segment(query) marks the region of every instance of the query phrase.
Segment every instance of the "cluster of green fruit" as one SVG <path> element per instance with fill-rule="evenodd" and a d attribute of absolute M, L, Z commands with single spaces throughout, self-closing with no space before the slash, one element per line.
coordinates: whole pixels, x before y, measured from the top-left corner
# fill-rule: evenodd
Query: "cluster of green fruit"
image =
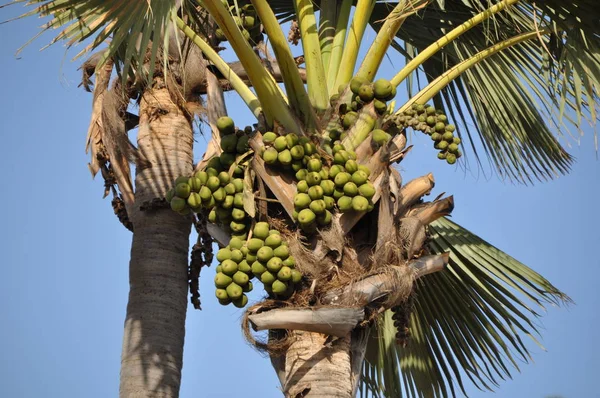
<path fill-rule="evenodd" d="M 221 166 L 227 169 L 233 164 L 234 164 L 238 155 L 245 154 L 249 149 L 249 136 L 252 132 L 252 128 L 248 126 L 244 129 L 236 129 L 234 122 L 229 116 L 223 116 L 218 119 L 216 124 L 220 134 L 221 146 L 223 152 L 220 156 L 220 160 Z"/>
<path fill-rule="evenodd" d="M 261 23 L 252 4 L 248 3 L 241 6 L 244 2 L 240 1 L 231 2 L 231 4 L 226 0 L 222 0 L 223 4 L 228 8 L 241 32 L 244 37 L 249 43 L 254 44 L 261 42 L 264 38 L 261 29 Z M 215 32 L 216 38 L 220 41 L 227 41 L 226 37 L 223 31 L 219 27 Z"/>
<path fill-rule="evenodd" d="M 211 223 L 220 223 L 229 228 L 234 236 L 242 236 L 247 233 L 247 228 L 251 221 L 244 210 L 243 199 L 244 184 L 242 178 L 232 178 L 227 171 L 220 171 L 213 167 L 207 167 L 205 171 L 200 171 L 191 177 L 180 177 L 175 180 L 175 188 L 167 193 L 166 198 L 173 210 L 184 215 L 192 212 L 198 212 L 204 209 L 210 210 L 208 218 Z M 208 166 L 212 165 L 216 166 L 220 159 L 216 156 L 216 161 L 210 161 Z"/>
<path fill-rule="evenodd" d="M 396 87 L 391 84 L 391 82 L 385 79 L 379 79 L 372 83 L 362 77 L 356 76 L 349 83 L 350 89 L 353 95 L 350 102 L 340 107 L 340 111 L 344 116 L 342 120 L 342 124 L 346 130 L 355 123 L 358 118 L 357 111 L 361 109 L 364 105 L 373 102 L 373 106 L 377 113 L 382 114 L 386 112 L 388 107 L 386 101 L 392 100 L 396 95 Z M 341 93 L 347 88 L 344 84 L 338 88 L 339 94 L 334 94 L 330 99 L 332 104 L 338 101 Z"/>
<path fill-rule="evenodd" d="M 367 166 L 359 165 L 356 161 L 356 156 L 354 152 L 345 150 L 341 142 L 335 141 L 333 148 L 333 164 L 329 167 L 322 165 L 321 159 L 309 159 L 306 169 L 301 169 L 296 173 L 297 185 L 297 193 L 294 198 L 294 211 L 293 215 L 305 232 L 310 233 L 315 231 L 318 226 L 326 226 L 330 224 L 332 219 L 332 213 L 336 204 L 339 212 L 356 211 L 370 211 L 373 207 L 371 200 L 375 193 L 375 187 L 368 181 L 370 172 Z"/>
<path fill-rule="evenodd" d="M 396 122 L 404 126 L 409 126 L 416 130 L 418 130 L 430 135 L 431 139 L 435 142 L 434 147 L 439 150 L 438 158 L 450 164 L 454 164 L 462 155 L 459 149 L 460 138 L 454 136 L 455 126 L 448 123 L 448 117 L 441 111 L 432 106 L 428 106 L 421 104 L 414 104 L 410 109 L 406 110 L 403 114 L 396 118 Z"/>
<path fill-rule="evenodd" d="M 293 133 L 286 134 L 285 136 L 279 136 L 273 132 L 267 132 L 262 136 L 264 147 L 262 154 L 262 158 L 267 165 L 281 167 L 286 170 L 292 170 L 296 172 L 306 167 L 306 166 L 311 159 L 320 159 L 320 155 L 318 154 L 316 145 L 307 137 L 299 137 Z"/>
<path fill-rule="evenodd" d="M 220 250 L 217 254 L 217 260 L 221 263 L 217 267 L 217 275 L 215 276 L 216 296 L 221 304 L 226 305 L 231 302 L 237 307 L 244 307 L 248 300 L 244 293 L 251 291 L 253 287 L 251 280 L 256 276 L 263 284 L 265 289 L 270 295 L 279 299 L 287 299 L 294 293 L 296 284 L 302 280 L 302 274 L 295 267 L 295 262 L 289 251 L 287 243 L 282 237 L 279 231 L 271 229 L 267 222 L 257 222 L 252 231 L 252 238 L 245 242 L 237 237 L 233 237 L 228 246 Z"/>

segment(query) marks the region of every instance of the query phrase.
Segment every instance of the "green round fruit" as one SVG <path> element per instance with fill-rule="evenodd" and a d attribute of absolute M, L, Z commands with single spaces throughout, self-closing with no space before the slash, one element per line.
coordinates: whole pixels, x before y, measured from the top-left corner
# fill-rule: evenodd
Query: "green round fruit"
<path fill-rule="evenodd" d="M 287 245 L 280 245 L 280 246 L 274 249 L 274 256 L 279 258 L 283 260 L 287 259 L 289 256 L 289 249 Z"/>
<path fill-rule="evenodd" d="M 218 288 L 224 289 L 233 281 L 232 278 L 224 274 L 225 273 L 219 272 L 221 273 L 217 273 L 214 279 L 215 285 Z"/>
<path fill-rule="evenodd" d="M 230 259 L 235 262 L 239 264 L 243 259 L 244 257 L 243 253 L 238 249 L 231 249 L 231 255 Z"/>
<path fill-rule="evenodd" d="M 442 150 L 446 150 L 447 149 L 449 145 L 447 141 L 441 141 L 436 144 L 436 149 Z"/>
<path fill-rule="evenodd" d="M 272 284 L 272 289 L 273 293 L 278 294 L 284 294 L 286 291 L 288 286 L 287 285 L 287 284 L 279 280 L 275 280 Z"/>
<path fill-rule="evenodd" d="M 234 134 L 229 134 L 231 135 L 226 135 L 221 138 L 221 142 L 220 146 L 224 152 L 236 152 L 236 148 L 238 140 L 238 137 Z"/>
<path fill-rule="evenodd" d="M 234 220 L 240 222 L 244 220 L 246 216 L 246 214 L 244 210 L 235 208 L 231 210 L 231 215 L 233 219 Z"/>
<path fill-rule="evenodd" d="M 261 282 L 265 285 L 272 285 L 276 280 L 276 276 L 267 270 L 261 274 L 260 278 Z"/>
<path fill-rule="evenodd" d="M 234 282 L 240 286 L 245 286 L 249 281 L 249 277 L 246 273 L 239 271 L 237 271 L 233 276 L 232 278 Z"/>
<path fill-rule="evenodd" d="M 331 196 L 324 196 L 323 199 L 325 203 L 325 206 L 327 210 L 331 210 L 334 208 L 335 204 L 335 199 Z"/>
<path fill-rule="evenodd" d="M 347 173 L 352 174 L 358 170 L 358 165 L 356 161 L 354 160 L 349 159 L 345 164 L 345 169 Z"/>
<path fill-rule="evenodd" d="M 238 270 L 247 274 L 251 273 L 251 268 L 249 264 L 248 264 L 246 260 L 243 260 L 238 263 Z"/>
<path fill-rule="evenodd" d="M 291 165 L 292 161 L 292 157 L 290 152 L 287 148 L 278 153 L 278 158 L 277 158 L 279 162 L 280 163 L 285 166 Z"/>
<path fill-rule="evenodd" d="M 343 124 L 344 129 L 348 129 L 355 124 L 358 120 L 358 115 L 356 112 L 352 111 L 345 114 L 342 121 L 342 126 Z"/>
<path fill-rule="evenodd" d="M 449 124 L 445 126 L 445 130 L 449 132 L 453 132 L 457 129 L 456 128 L 454 125 L 450 124 Z"/>
<path fill-rule="evenodd" d="M 234 199 L 233 206 L 240 209 L 243 209 L 243 193 L 237 193 L 234 195 Z"/>
<path fill-rule="evenodd" d="M 249 137 L 246 135 L 242 135 L 244 136 L 239 137 L 236 145 L 236 151 L 238 154 L 242 154 L 246 153 L 249 149 Z"/>
<path fill-rule="evenodd" d="M 225 289 L 216 289 L 215 294 L 218 300 L 225 300 L 229 299 L 228 295 Z"/>
<path fill-rule="evenodd" d="M 362 101 L 366 103 L 371 102 L 374 98 L 374 92 L 373 87 L 369 84 L 363 84 L 359 89 L 358 95 Z"/>
<path fill-rule="evenodd" d="M 252 273 L 256 276 L 259 277 L 267 270 L 265 266 L 265 265 L 258 261 L 254 261 L 252 264 L 251 269 Z"/>
<path fill-rule="evenodd" d="M 375 187 L 369 182 L 367 182 L 359 187 L 358 189 L 358 193 L 362 196 L 368 199 L 370 199 L 374 196 L 375 192 Z"/>
<path fill-rule="evenodd" d="M 231 183 L 233 184 L 234 188 L 234 193 L 239 193 L 243 192 L 243 188 L 244 184 L 243 179 L 239 178 L 234 178 Z"/>
<path fill-rule="evenodd" d="M 243 294 L 237 299 L 232 299 L 231 301 L 235 307 L 240 308 L 242 308 L 246 306 L 248 302 L 248 297 L 244 294 Z M 244 291 L 243 287 L 242 290 L 243 291 Z"/>
<path fill-rule="evenodd" d="M 306 169 L 300 169 L 300 170 L 296 172 L 295 176 L 298 181 L 300 181 L 305 180 L 308 174 L 308 170 Z"/>
<path fill-rule="evenodd" d="M 282 281 L 289 281 L 291 278 L 292 280 L 292 269 L 286 266 L 282 266 L 278 272 L 277 274 L 277 278 Z"/>
<path fill-rule="evenodd" d="M 456 154 L 458 152 L 459 148 L 457 144 L 453 143 L 448 146 L 448 152 L 453 153 L 451 154 Z M 188 202 L 189 204 L 189 199 Z"/>
<path fill-rule="evenodd" d="M 266 222 L 260 222 L 256 223 L 253 229 L 253 237 L 256 238 L 260 239 L 264 241 L 269 235 L 269 229 L 270 231 L 269 224 Z"/>
<path fill-rule="evenodd" d="M 368 181 L 368 176 L 365 172 L 361 170 L 357 170 L 357 171 L 353 173 L 351 179 L 353 183 L 357 186 L 361 186 L 362 185 Z"/>
<path fill-rule="evenodd" d="M 332 196 L 335 189 L 335 185 L 334 181 L 330 180 L 322 180 L 319 186 L 321 187 L 323 194 L 323 195 Z M 309 195 L 310 197 L 310 193 L 309 191 Z"/>
<path fill-rule="evenodd" d="M 207 187 L 209 188 L 211 192 L 215 192 L 220 187 L 221 183 L 218 177 L 214 176 L 212 176 L 208 178 L 206 186 Z"/>
<path fill-rule="evenodd" d="M 280 258 L 276 257 L 272 257 L 266 264 L 266 266 L 267 270 L 274 274 L 275 274 L 282 268 L 283 264 L 282 260 Z"/>
<path fill-rule="evenodd" d="M 216 177 L 222 168 L 222 167 L 218 170 L 214 168 L 207 168 L 206 170 L 208 178 L 215 176 Z M 219 157 L 218 159 L 217 157 L 217 161 L 219 161 L 219 166 L 220 164 Z"/>
<path fill-rule="evenodd" d="M 234 232 L 241 232 L 245 230 L 246 228 L 246 224 L 244 223 L 239 223 L 235 221 L 231 221 L 229 225 L 231 230 Z"/>
<path fill-rule="evenodd" d="M 293 159 L 296 160 L 302 160 L 305 155 L 304 149 L 303 146 L 299 145 L 295 145 L 290 149 L 290 153 Z"/>
<path fill-rule="evenodd" d="M 334 154 L 334 164 L 344 166 L 347 161 L 349 160 L 349 156 L 348 152 L 344 150 L 341 150 Z"/>
<path fill-rule="evenodd" d="M 226 289 L 228 295 L 230 299 L 235 300 L 241 298 L 243 294 L 243 289 L 239 285 L 235 283 L 231 283 Z"/>
<path fill-rule="evenodd" d="M 303 164 L 302 160 L 293 160 L 291 164 L 291 167 L 294 172 L 298 172 L 300 170 L 304 168 L 304 164 Z"/>
<path fill-rule="evenodd" d="M 228 172 L 224 171 L 222 172 L 220 172 L 217 177 L 219 180 L 222 187 L 226 186 L 230 181 L 231 180 L 229 175 Z"/>
<path fill-rule="evenodd" d="M 213 224 L 217 222 L 217 215 L 215 210 L 214 209 L 210 211 L 208 217 L 208 221 Z"/>
<path fill-rule="evenodd" d="M 231 259 L 231 250 L 228 248 L 222 248 L 217 252 L 216 257 L 217 261 L 221 262 Z"/>
<path fill-rule="evenodd" d="M 227 195 L 221 204 L 221 207 L 225 209 L 232 209 L 234 200 L 234 196 L 232 195 Z"/>
<path fill-rule="evenodd" d="M 321 181 L 321 177 L 319 173 L 317 172 L 310 172 L 307 174 L 306 181 L 309 186 L 314 186 L 319 185 Z"/>
<path fill-rule="evenodd" d="M 461 143 L 461 139 L 458 137 L 453 137 L 453 143 L 457 145 L 459 145 Z"/>
<path fill-rule="evenodd" d="M 243 248 L 244 242 L 243 240 L 237 237 L 232 237 L 229 243 L 230 250 L 231 249 L 235 249 L 240 250 Z"/>
<path fill-rule="evenodd" d="M 176 196 L 181 197 L 179 198 L 187 199 L 191 193 L 191 189 L 188 183 L 178 183 L 175 189 Z"/>
<path fill-rule="evenodd" d="M 341 187 L 345 186 L 345 184 L 349 182 L 351 178 L 350 174 L 346 172 L 342 172 L 337 174 L 334 180 L 336 187 Z"/>
<path fill-rule="evenodd" d="M 277 163 L 278 157 L 278 152 L 275 148 L 271 147 L 269 147 L 263 152 L 262 157 L 264 161 L 267 165 L 273 165 Z"/>
<path fill-rule="evenodd" d="M 188 184 L 190 187 L 192 192 L 199 192 L 202 186 L 203 185 L 201 180 L 198 178 L 194 177 L 190 177 L 188 180 Z"/>
<path fill-rule="evenodd" d="M 298 283 L 301 281 L 302 277 L 302 273 L 301 273 L 297 270 L 296 269 L 292 269 L 291 274 L 292 272 L 292 282 L 294 283 Z"/>
<path fill-rule="evenodd" d="M 342 165 L 335 164 L 330 167 L 329 174 L 331 179 L 333 179 L 341 172 L 345 171 L 345 170 Z"/>
<path fill-rule="evenodd" d="M 170 202 L 170 206 L 172 210 L 178 212 L 183 211 L 186 207 L 187 203 L 185 199 L 178 197 L 174 197 Z"/>
<path fill-rule="evenodd" d="M 447 132 L 449 131 L 445 132 L 444 132 L 442 136 L 442 139 L 451 143 L 455 142 L 454 141 L 454 136 L 452 132 Z"/>
<path fill-rule="evenodd" d="M 392 94 L 393 88 L 392 84 L 387 80 L 383 79 L 379 79 L 374 82 L 373 86 L 374 94 L 376 98 L 381 100 L 381 99 L 385 100 L 386 98 Z"/>
<path fill-rule="evenodd" d="M 435 125 L 435 131 L 439 132 L 443 132 L 445 129 L 445 123 L 441 122 L 437 122 Z"/>
<path fill-rule="evenodd" d="M 347 196 L 353 197 L 357 195 L 358 193 L 358 187 L 354 182 L 350 181 L 346 183 L 343 188 L 344 194 Z"/>
<path fill-rule="evenodd" d="M 277 137 L 277 135 L 273 132 L 266 132 L 263 136 L 263 143 L 266 145 L 272 144 L 275 140 Z"/>
<path fill-rule="evenodd" d="M 216 202 L 220 202 L 219 203 L 224 201 L 227 195 L 224 189 L 223 187 L 219 188 L 214 192 L 213 193 L 213 197 Z"/>
<path fill-rule="evenodd" d="M 322 163 L 321 160 L 317 159 L 310 159 L 307 164 L 307 170 L 310 172 L 317 172 L 321 171 L 322 167 Z"/>
<path fill-rule="evenodd" d="M 455 154 L 451 153 L 448 153 L 446 157 L 446 159 L 447 163 L 452 165 L 452 164 L 456 163 L 457 158 Z"/>
<path fill-rule="evenodd" d="M 195 179 L 196 177 L 199 181 L 200 180 L 201 185 L 205 185 L 208 179 L 208 174 L 204 171 L 198 171 L 195 175 Z"/>
<path fill-rule="evenodd" d="M 308 192 L 309 187 L 307 182 L 304 180 L 300 181 L 299 181 L 297 185 L 297 191 L 300 193 L 304 193 Z"/>
<path fill-rule="evenodd" d="M 326 206 L 324 200 L 320 199 L 316 200 L 313 200 L 310 204 L 310 210 L 316 215 L 323 214 L 326 210 Z"/>
<path fill-rule="evenodd" d="M 231 182 L 224 186 L 225 193 L 228 195 L 234 195 L 236 191 L 235 186 L 235 185 Z"/>
<path fill-rule="evenodd" d="M 317 223 L 321 226 L 326 226 L 332 223 L 332 214 L 329 210 L 325 210 L 323 213 L 318 215 L 317 218 Z"/>
<path fill-rule="evenodd" d="M 219 131 L 222 135 L 224 135 L 233 134 L 235 131 L 235 127 L 234 122 L 230 117 L 224 116 L 218 119 L 216 124 Z"/>
<path fill-rule="evenodd" d="M 279 152 L 284 151 L 282 150 L 287 149 L 287 144 L 286 137 L 282 136 L 278 136 L 273 143 L 273 147 Z"/>
<path fill-rule="evenodd" d="M 352 200 L 352 206 L 353 210 L 358 211 L 367 211 L 369 204 L 369 203 L 368 199 L 362 196 L 354 196 Z"/>
<path fill-rule="evenodd" d="M 255 237 L 253 237 L 247 242 L 247 246 L 250 252 L 254 253 L 258 252 L 258 250 L 264 246 L 264 241 Z"/>
<path fill-rule="evenodd" d="M 383 145 L 387 143 L 391 138 L 391 135 L 384 131 L 380 129 L 374 129 L 372 133 L 372 138 L 374 142 L 378 145 Z"/>
<path fill-rule="evenodd" d="M 184 176 L 180 176 L 175 180 L 174 185 L 177 186 L 179 184 L 184 183 L 188 183 L 189 179 L 189 177 Z"/>
<path fill-rule="evenodd" d="M 274 253 L 272 248 L 267 246 L 262 246 L 257 252 L 257 259 L 262 262 L 266 263 L 267 262 L 273 257 Z"/>
<path fill-rule="evenodd" d="M 238 270 L 238 264 L 234 261 L 230 259 L 226 259 L 220 264 L 222 268 L 222 272 L 226 275 L 231 276 L 237 272 Z"/>
<path fill-rule="evenodd" d="M 375 99 L 373 103 L 375 109 L 378 114 L 382 114 L 386 112 L 387 110 L 387 106 L 386 102 L 382 101 L 378 99 Z"/>
<path fill-rule="evenodd" d="M 169 204 L 171 201 L 175 196 L 175 189 L 169 189 L 165 195 L 165 199 Z"/>
<path fill-rule="evenodd" d="M 351 210 L 352 208 L 352 197 L 346 196 L 342 196 L 342 197 L 338 199 L 337 203 L 338 207 L 341 212 L 345 212 Z"/>
<path fill-rule="evenodd" d="M 311 223 L 315 220 L 316 216 L 312 210 L 308 209 L 304 209 L 299 212 L 298 216 L 298 220 L 301 225 L 307 225 Z"/>
<path fill-rule="evenodd" d="M 298 135 L 294 133 L 287 133 L 285 137 L 287 145 L 287 148 L 290 149 L 297 145 L 299 141 Z"/>
<path fill-rule="evenodd" d="M 311 186 L 308 190 L 308 195 L 312 201 L 320 199 L 324 196 L 324 192 L 323 188 L 319 185 L 313 185 L 315 186 Z"/>
<path fill-rule="evenodd" d="M 359 165 L 358 167 L 358 171 L 360 171 L 364 172 L 367 176 L 368 178 L 370 175 L 370 169 L 365 165 Z"/>
<path fill-rule="evenodd" d="M 272 249 L 276 249 L 278 247 L 282 244 L 282 238 L 280 234 L 273 234 L 268 236 L 265 240 L 265 245 L 272 248 Z"/>
<path fill-rule="evenodd" d="M 359 76 L 356 76 L 350 80 L 350 88 L 352 92 L 356 95 L 358 95 L 361 87 L 364 85 L 369 83 L 368 80 L 364 78 Z"/>
<path fill-rule="evenodd" d="M 283 265 L 288 267 L 293 268 L 295 267 L 295 260 L 293 256 L 289 256 L 283 261 Z"/>
<path fill-rule="evenodd" d="M 427 106 L 425 110 L 427 115 L 430 116 L 432 116 L 436 114 L 436 112 L 435 107 L 431 106 Z"/>
<path fill-rule="evenodd" d="M 223 152 L 220 156 L 219 158 L 223 168 L 228 169 L 234 162 L 235 164 L 236 157 L 235 153 L 233 153 Z"/>
<path fill-rule="evenodd" d="M 333 194 L 333 199 L 337 201 L 337 200 L 343 196 L 344 196 L 343 187 L 342 188 L 342 189 L 336 187 Z"/>
<path fill-rule="evenodd" d="M 447 152 L 439 152 L 437 156 L 439 160 L 445 160 L 447 156 Z"/>
<path fill-rule="evenodd" d="M 444 137 L 440 134 L 436 132 L 432 134 L 431 133 L 431 138 L 433 141 L 438 142 L 442 140 L 443 138 Z"/>

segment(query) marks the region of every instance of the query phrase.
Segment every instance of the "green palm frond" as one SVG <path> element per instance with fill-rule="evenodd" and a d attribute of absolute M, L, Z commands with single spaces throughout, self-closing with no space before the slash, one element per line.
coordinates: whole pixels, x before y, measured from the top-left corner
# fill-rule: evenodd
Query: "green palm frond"
<path fill-rule="evenodd" d="M 568 171 L 572 160 L 559 143 L 558 138 L 571 127 L 581 128 L 584 123 L 595 123 L 598 119 L 596 104 L 600 90 L 600 37 L 593 21 L 600 19 L 600 11 L 591 0 L 579 0 L 567 3 L 556 0 L 534 2 L 522 1 L 459 37 L 423 64 L 420 75 L 431 81 L 453 66 L 491 45 L 520 33 L 549 27 L 553 35 L 522 43 L 498 54 L 468 71 L 446 88 L 434 99 L 437 107 L 444 108 L 453 119 L 464 126 L 458 130 L 460 135 L 468 137 L 472 144 L 479 139 L 499 174 L 521 182 L 547 179 Z M 453 0 L 443 2 L 437 1 L 417 16 L 407 19 L 397 35 L 400 40 L 394 46 L 409 59 L 455 27 L 498 1 Z M 392 4 L 377 4 L 370 21 L 376 31 L 391 10 Z M 473 152 L 479 162 L 480 156 L 472 145 Z M 413 74 L 411 83 L 419 79 Z M 411 91 L 414 87 L 410 84 L 406 85 Z"/>
<path fill-rule="evenodd" d="M 124 77 L 134 71 L 139 76 L 144 76 L 144 63 L 148 64 L 150 76 L 156 60 L 160 57 L 166 62 L 168 54 L 169 33 L 174 31 L 172 27 L 172 17 L 178 12 L 188 16 L 190 20 L 197 22 L 196 1 L 190 0 L 174 1 L 152 0 L 16 0 L 9 4 L 24 3 L 36 6 L 18 18 L 36 15 L 50 18 L 49 22 L 44 25 L 40 34 L 49 30 L 61 29 L 49 45 L 66 40 L 68 48 L 86 42 L 86 46 L 77 54 L 75 59 L 98 48 L 106 46 L 105 59 L 112 58 L 116 60 Z"/>
<path fill-rule="evenodd" d="M 465 395 L 465 376 L 479 389 L 492 390 L 502 380 L 511 377 L 511 369 L 519 369 L 518 362 L 528 362 L 531 358 L 522 337 L 529 336 L 536 344 L 537 326 L 532 320 L 539 316 L 545 305 L 558 305 L 571 300 L 539 274 L 450 220 L 442 218 L 429 225 L 431 240 L 428 247 L 432 253 L 450 253 L 450 262 L 447 270 L 429 275 L 417 281 L 414 296 L 414 308 L 410 318 L 410 338 L 405 348 L 395 343 L 395 328 L 389 310 L 374 329 L 363 369 L 363 390 L 376 396 L 397 397 L 411 397 L 415 396 L 440 397 L 457 395 L 457 387 Z"/>

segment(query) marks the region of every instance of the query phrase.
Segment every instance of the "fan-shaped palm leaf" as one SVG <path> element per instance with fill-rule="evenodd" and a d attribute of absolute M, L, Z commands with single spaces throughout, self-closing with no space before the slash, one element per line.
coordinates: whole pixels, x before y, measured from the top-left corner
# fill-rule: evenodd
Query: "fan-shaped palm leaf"
<path fill-rule="evenodd" d="M 371 341 L 363 370 L 363 391 L 369 391 L 377 396 L 398 397 L 426 396 L 431 397 L 455 396 L 457 387 L 465 395 L 465 375 L 480 389 L 493 389 L 501 379 L 511 377 L 510 368 L 518 369 L 518 361 L 527 362 L 530 358 L 528 349 L 521 336 L 528 336 L 536 342 L 537 327 L 532 320 L 541 315 L 531 304 L 543 309 L 546 304 L 557 305 L 571 300 L 539 274 L 448 219 L 442 218 L 430 224 L 431 239 L 428 249 L 433 253 L 450 252 L 449 268 L 445 271 L 429 275 L 419 280 L 416 287 L 414 308 L 411 315 L 410 338 L 405 348 L 397 345 L 395 339 L 396 330 L 390 313 L 386 313 L 372 332 Z"/>

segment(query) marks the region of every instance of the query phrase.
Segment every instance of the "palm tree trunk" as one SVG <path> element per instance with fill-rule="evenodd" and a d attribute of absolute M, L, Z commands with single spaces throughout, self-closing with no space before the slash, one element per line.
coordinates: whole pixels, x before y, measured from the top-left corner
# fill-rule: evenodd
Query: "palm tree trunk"
<path fill-rule="evenodd" d="M 294 340 L 286 353 L 285 370 L 285 381 L 284 390 L 286 397 L 295 398 L 299 397 L 346 398 L 352 397 L 353 393 L 350 334 L 343 338 L 336 339 L 317 333 L 294 331 L 292 336 Z"/>
<path fill-rule="evenodd" d="M 132 215 L 134 230 L 130 264 L 130 291 L 126 317 L 121 366 L 120 397 L 178 397 L 181 375 L 187 301 L 187 277 L 190 220 L 166 208 L 161 208 L 142 211 L 139 206 L 155 198 L 162 198 L 176 177 L 180 175 L 190 175 L 193 167 L 193 135 L 190 121 L 179 107 L 173 101 L 161 78 L 155 78 L 153 86 L 144 92 L 140 105 L 140 125 L 138 135 L 138 149 L 149 163 L 149 167 L 138 167 L 136 171 L 135 209 Z"/>

